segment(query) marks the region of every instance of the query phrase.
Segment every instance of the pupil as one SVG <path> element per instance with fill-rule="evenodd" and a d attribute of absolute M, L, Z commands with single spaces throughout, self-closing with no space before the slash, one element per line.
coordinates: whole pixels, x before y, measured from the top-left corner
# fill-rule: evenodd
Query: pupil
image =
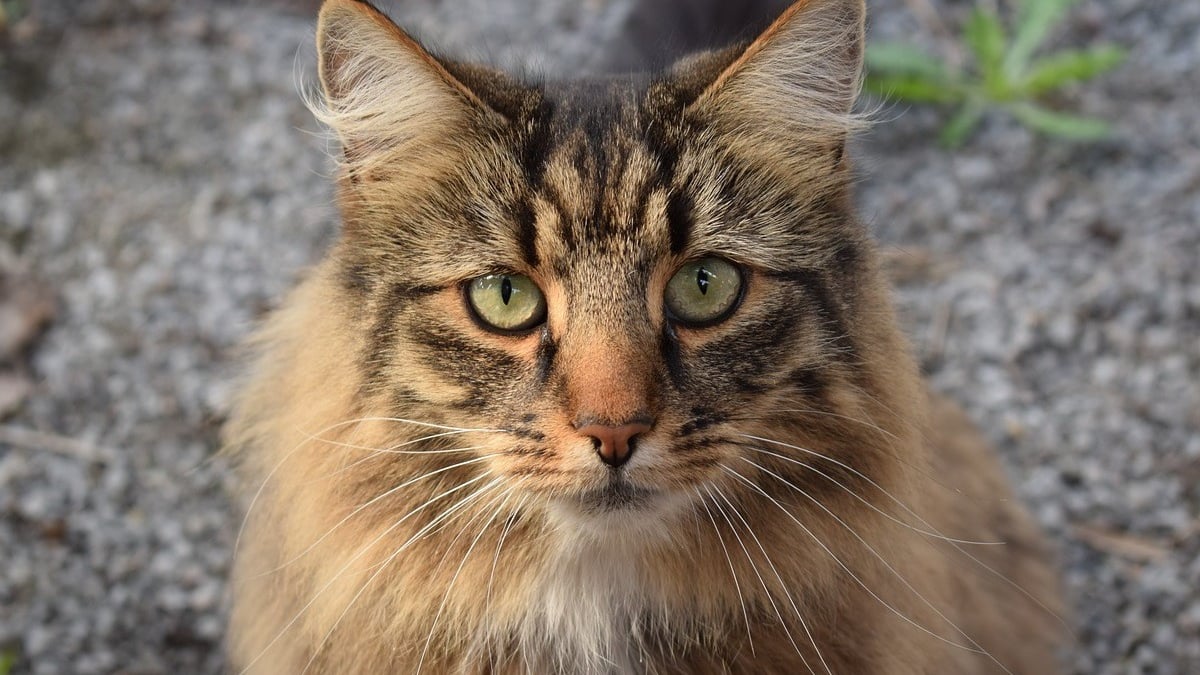
<path fill-rule="evenodd" d="M 706 295 L 710 282 L 710 274 L 707 270 L 700 268 L 697 273 L 697 282 L 700 292 L 704 295 Z"/>
<path fill-rule="evenodd" d="M 501 283 L 500 289 L 502 300 L 505 305 L 508 305 L 510 301 L 512 293 L 512 284 L 510 278 L 504 277 Z"/>

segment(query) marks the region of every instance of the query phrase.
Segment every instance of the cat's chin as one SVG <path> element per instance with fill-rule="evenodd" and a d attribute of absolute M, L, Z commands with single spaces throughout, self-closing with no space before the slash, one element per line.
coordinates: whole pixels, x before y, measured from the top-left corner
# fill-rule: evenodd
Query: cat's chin
<path fill-rule="evenodd" d="M 576 533 L 584 533 L 603 538 L 663 538 L 670 535 L 672 523 L 689 502 L 684 494 L 637 485 L 625 480 L 612 480 L 603 486 L 587 490 L 571 496 L 561 496 L 554 501 L 550 510 L 553 518 L 560 525 Z"/>
<path fill-rule="evenodd" d="M 661 491 L 635 485 L 625 480 L 610 480 L 606 486 L 584 492 L 577 497 L 580 508 L 587 512 L 598 514 L 607 514 L 615 512 L 637 512 L 654 509 L 655 502 L 663 496 Z"/>

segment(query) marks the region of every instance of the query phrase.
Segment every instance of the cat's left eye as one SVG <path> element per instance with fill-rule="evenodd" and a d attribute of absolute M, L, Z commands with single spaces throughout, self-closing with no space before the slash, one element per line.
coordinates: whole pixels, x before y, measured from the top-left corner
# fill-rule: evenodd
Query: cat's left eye
<path fill-rule="evenodd" d="M 678 322 L 695 327 L 700 327 L 714 324 L 727 318 L 736 307 L 741 297 L 743 282 L 741 273 L 735 265 L 721 258 L 707 257 L 684 264 L 668 282 L 664 298 L 669 315 Z"/>
<path fill-rule="evenodd" d="M 467 297 L 471 307 L 477 317 L 490 327 L 506 332 L 518 332 L 531 329 L 545 321 L 547 309 L 544 296 L 538 287 L 529 277 L 518 274 L 493 274 L 479 277 L 471 281 L 466 290 Z"/>

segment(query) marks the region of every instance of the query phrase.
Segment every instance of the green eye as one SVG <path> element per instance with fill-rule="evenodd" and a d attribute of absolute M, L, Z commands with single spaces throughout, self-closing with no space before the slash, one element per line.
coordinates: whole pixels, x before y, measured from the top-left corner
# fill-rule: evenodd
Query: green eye
<path fill-rule="evenodd" d="M 740 298 L 742 286 L 742 275 L 733 264 L 719 258 L 709 257 L 686 263 L 671 279 L 666 286 L 665 301 L 671 317 L 680 322 L 696 326 L 708 325 L 724 319 L 732 312 Z"/>
<path fill-rule="evenodd" d="M 517 274 L 495 274 L 475 278 L 467 288 L 468 301 L 478 318 L 491 327 L 504 331 L 523 331 L 534 327 L 545 321 L 546 315 L 545 297 L 535 283 L 526 276 Z"/>

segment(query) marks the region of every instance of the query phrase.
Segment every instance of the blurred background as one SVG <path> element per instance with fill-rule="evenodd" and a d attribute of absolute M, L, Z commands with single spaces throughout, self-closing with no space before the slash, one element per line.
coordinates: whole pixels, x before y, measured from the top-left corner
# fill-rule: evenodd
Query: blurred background
<path fill-rule="evenodd" d="M 0 0 L 0 673 L 218 673 L 224 623 L 225 581 L 238 522 L 229 498 L 230 471 L 216 454 L 240 342 L 337 236 L 325 141 L 300 101 L 296 83 L 312 82 L 314 1 Z M 856 145 L 861 212 L 887 250 L 903 320 L 934 386 L 961 401 L 999 449 L 1016 487 L 1060 549 L 1080 643 L 1068 656 L 1072 673 L 1200 673 L 1200 3 L 1163 0 L 1082 0 L 1048 36 L 1053 48 L 1108 42 L 1130 51 L 1124 65 L 1098 79 L 1059 90 L 1048 104 L 1109 121 L 1115 131 L 1106 139 L 1081 144 L 1037 135 L 1004 114 L 985 114 L 976 133 L 955 150 L 937 143 L 948 112 L 918 104 L 891 105 Z M 598 67 L 620 51 L 634 0 L 397 0 L 376 3 L 444 51 L 525 71 L 562 74 Z M 872 40 L 910 42 L 951 63 L 964 59 L 960 30 L 975 7 L 1006 10 L 1002 0 L 870 0 Z"/>

